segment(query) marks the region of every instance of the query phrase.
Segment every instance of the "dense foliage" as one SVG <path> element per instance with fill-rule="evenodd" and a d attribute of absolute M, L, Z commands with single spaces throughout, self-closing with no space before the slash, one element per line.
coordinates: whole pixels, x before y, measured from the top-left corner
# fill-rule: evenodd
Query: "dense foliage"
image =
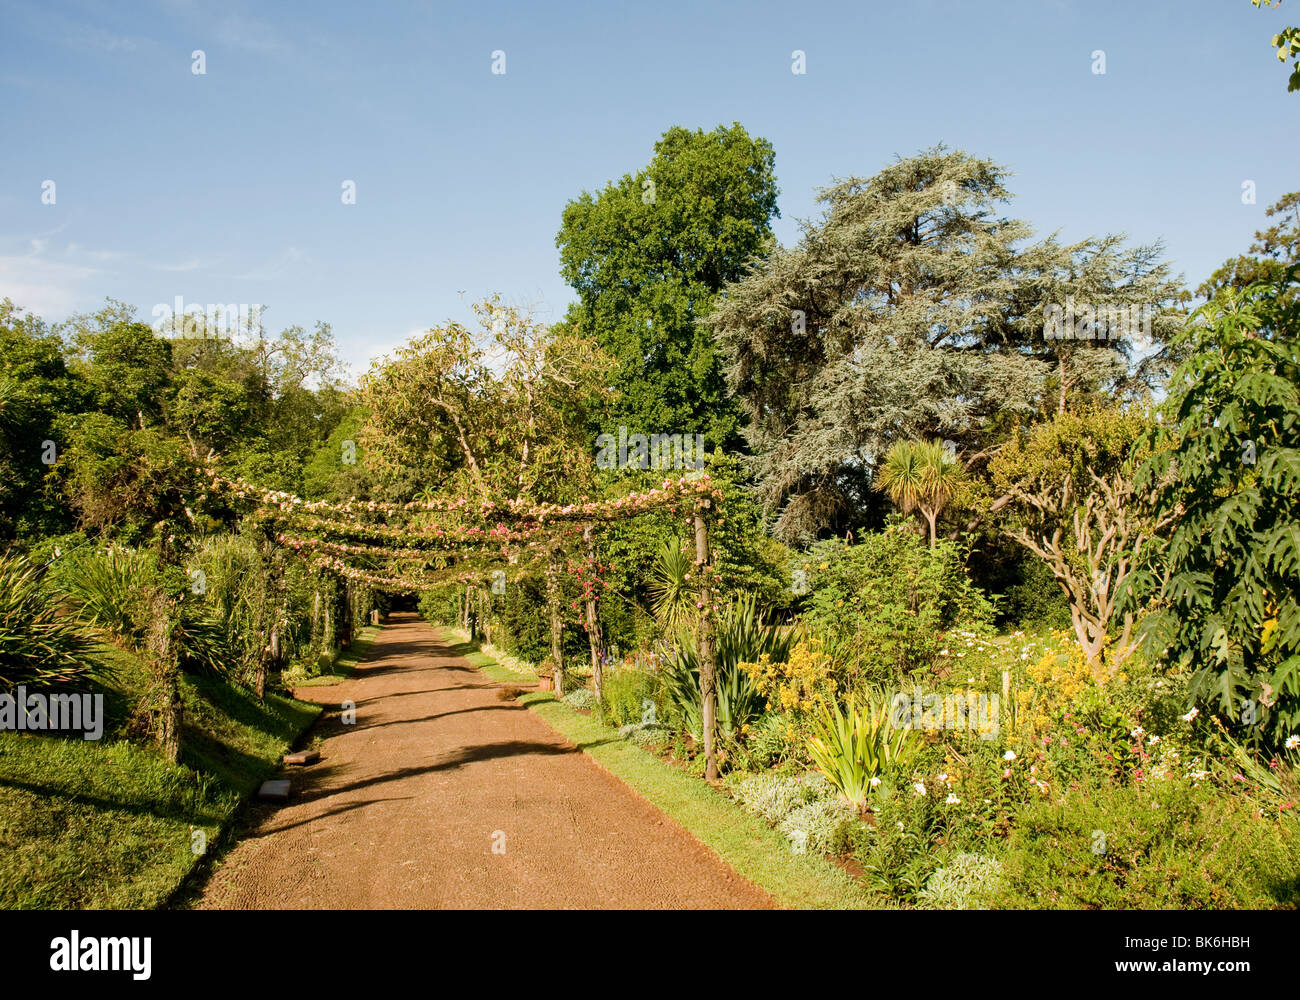
<path fill-rule="evenodd" d="M 0 306 L 0 684 L 98 682 L 122 661 L 138 673 L 122 738 L 152 737 L 176 764 L 196 686 L 213 685 L 266 707 L 291 683 L 329 670 L 371 613 L 398 603 L 485 642 L 522 677 L 549 675 L 563 704 L 617 727 L 619 736 L 710 779 L 722 772 L 739 804 L 774 824 L 796 853 L 854 854 L 863 883 L 880 901 L 914 906 L 1294 905 L 1295 767 L 1300 739 L 1300 419 L 1295 193 L 1269 209 L 1278 222 L 1200 288 L 1207 303 L 1187 318 L 1161 249 L 1106 236 L 1064 245 L 1005 215 L 1007 171 L 992 161 L 939 146 L 823 190 L 826 213 L 789 249 L 774 242 L 774 149 L 739 126 L 665 132 L 650 164 L 566 205 L 559 240 L 563 275 L 579 296 L 563 323 L 548 325 L 495 297 L 477 304 L 478 330 L 448 320 L 375 362 L 355 386 L 343 379 L 328 326 L 238 341 L 149 328 L 118 302 L 55 326 Z M 1151 338 L 1094 336 L 1112 310 L 1147 309 Z M 607 461 L 627 432 L 678 436 L 631 460 Z M 1090 317 L 1059 338 L 1051 309 L 1064 302 Z"/>

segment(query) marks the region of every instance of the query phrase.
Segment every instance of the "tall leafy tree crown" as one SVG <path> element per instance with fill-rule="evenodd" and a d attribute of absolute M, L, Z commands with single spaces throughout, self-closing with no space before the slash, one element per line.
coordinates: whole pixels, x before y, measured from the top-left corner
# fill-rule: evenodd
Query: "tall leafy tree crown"
<path fill-rule="evenodd" d="M 738 410 L 728 401 L 725 381 L 712 337 L 696 321 L 709 312 L 723 284 L 740 278 L 751 258 L 763 251 L 771 236 L 770 222 L 777 213 L 773 148 L 767 140 L 752 138 L 740 124 L 705 131 L 671 127 L 655 145 L 654 157 L 645 169 L 612 182 L 596 195 L 586 192 L 566 206 L 558 238 L 563 276 L 580 296 L 567 317 L 568 324 L 596 341 L 620 363 L 612 384 L 619 392 L 605 429 L 623 424 L 640 433 L 703 433 L 711 446 L 736 443 L 739 424 Z"/>
<path fill-rule="evenodd" d="M 1239 722 L 1257 739 L 1280 741 L 1300 729 L 1300 447 L 1300 305 L 1296 298 L 1300 267 L 1292 265 L 1275 284 L 1257 283 L 1243 289 L 1227 288 L 1194 314 L 1184 333 L 1191 355 L 1175 375 L 1165 407 L 1166 419 L 1154 435 L 1156 451 L 1142 471 L 1142 479 L 1160 487 L 1157 503 L 1177 521 L 1161 549 L 1152 555 L 1156 580 L 1167 604 L 1151 625 L 1173 660 L 1185 657 L 1196 667 L 1194 694 Z"/>

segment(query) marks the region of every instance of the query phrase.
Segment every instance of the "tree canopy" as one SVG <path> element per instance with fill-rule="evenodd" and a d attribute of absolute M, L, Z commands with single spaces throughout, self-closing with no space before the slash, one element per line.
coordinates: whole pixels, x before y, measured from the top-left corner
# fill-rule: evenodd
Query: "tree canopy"
<path fill-rule="evenodd" d="M 1158 246 L 1125 248 L 1118 235 L 1063 246 L 1054 237 L 1028 246 L 1029 226 L 999 213 L 1010 197 L 1005 169 L 990 161 L 939 146 L 892 164 L 869 179 L 849 178 L 821 191 L 824 217 L 803 224 L 803 237 L 794 249 L 774 248 L 750 274 L 728 286 L 708 320 L 728 360 L 728 380 L 745 412 L 758 492 L 784 540 L 806 540 L 830 529 L 858 523 L 873 470 L 896 440 L 927 437 L 951 440 L 964 449 L 979 450 L 1006 415 L 1036 413 L 1053 389 L 1058 408 L 1068 396 L 1103 390 L 1133 391 L 1142 373 L 1130 365 L 1139 345 L 1099 322 L 1104 311 L 1149 307 L 1154 313 L 1175 294 Z M 1079 337 L 1055 340 L 1044 337 L 1044 313 L 1053 304 L 1072 309 L 1080 308 Z M 1161 314 L 1152 323 L 1153 340 L 1162 337 L 1172 324 Z"/>
<path fill-rule="evenodd" d="M 697 321 L 708 314 L 721 287 L 742 275 L 751 258 L 763 252 L 771 236 L 770 221 L 777 215 L 773 149 L 765 139 L 752 138 L 740 124 L 705 131 L 673 127 L 662 135 L 646 168 L 609 183 L 598 193 L 584 192 L 565 207 L 558 241 L 562 276 L 579 294 L 565 321 L 570 330 L 590 338 L 618 362 L 611 384 L 618 394 L 604 419 L 604 430 L 615 432 L 623 424 L 633 433 L 703 433 L 710 447 L 738 443 L 739 413 L 730 399 L 713 338 Z"/>

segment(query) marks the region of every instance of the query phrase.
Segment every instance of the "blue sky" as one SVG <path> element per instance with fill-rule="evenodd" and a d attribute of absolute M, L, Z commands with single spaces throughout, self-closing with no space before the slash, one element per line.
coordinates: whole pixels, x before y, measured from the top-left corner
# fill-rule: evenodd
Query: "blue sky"
<path fill-rule="evenodd" d="M 774 143 L 781 196 L 777 234 L 787 245 L 797 237 L 796 219 L 817 214 L 814 189 L 837 177 L 870 175 L 894 159 L 940 142 L 1004 163 L 1013 171 L 1011 214 L 1067 239 L 1122 230 L 1136 241 L 1163 240 L 1176 270 L 1196 284 L 1225 257 L 1245 249 L 1270 203 L 1300 185 L 1300 94 L 1286 94 L 1286 69 L 1272 55 L 1270 35 L 1300 17 L 1300 8 L 1260 11 L 1247 0 L 1099 0 L 657 3 L 274 4 L 173 2 L 73 3 L 0 1 L 0 294 L 54 321 L 98 306 L 107 295 L 128 302 L 147 320 L 158 302 L 262 303 L 269 328 L 328 321 L 354 370 L 423 329 L 451 318 L 470 322 L 470 301 L 495 292 L 557 320 L 573 296 L 559 277 L 555 236 L 565 201 L 647 163 L 657 137 L 671 125 L 709 128 L 734 121 Z M 357 184 L 356 205 L 340 203 L 345 179 Z M 790 72 L 795 49 L 806 52 L 806 75 Z M 43 181 L 55 180 L 56 204 L 41 204 Z M 493 51 L 506 52 L 506 74 L 491 73 Z M 1245 180 L 1256 184 L 1256 205 L 1241 203 Z M 206 74 L 191 72 L 195 49 L 205 52 Z M 1097 49 L 1105 51 L 1106 74 L 1092 72 Z"/>

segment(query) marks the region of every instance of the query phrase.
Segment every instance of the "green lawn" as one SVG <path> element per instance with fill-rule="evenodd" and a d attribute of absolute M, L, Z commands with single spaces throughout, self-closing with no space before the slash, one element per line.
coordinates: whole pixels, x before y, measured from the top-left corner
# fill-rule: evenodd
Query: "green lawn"
<path fill-rule="evenodd" d="M 243 798 L 278 768 L 280 756 L 319 715 L 319 707 L 271 693 L 260 703 L 251 693 L 212 677 L 183 678 L 184 718 L 181 765 L 168 765 L 149 740 L 140 736 L 133 709 L 149 683 L 147 673 L 137 658 L 105 645 L 101 656 L 115 671 L 111 681 L 102 686 L 108 720 L 102 741 L 67 739 L 12 732 L 0 733 L 0 908 L 151 908 L 165 904 L 197 863 L 196 829 L 212 851 Z"/>
<path fill-rule="evenodd" d="M 793 854 L 781 833 L 747 812 L 727 796 L 649 752 L 621 739 L 617 731 L 565 706 L 550 693 L 531 692 L 519 699 L 553 728 L 573 741 L 580 749 L 708 846 L 739 874 L 771 893 L 783 906 L 794 908 L 871 908 L 883 904 L 840 867 L 821 857 Z M 518 681 L 519 677 L 444 628 L 442 638 L 491 679 L 504 682 Z"/>

